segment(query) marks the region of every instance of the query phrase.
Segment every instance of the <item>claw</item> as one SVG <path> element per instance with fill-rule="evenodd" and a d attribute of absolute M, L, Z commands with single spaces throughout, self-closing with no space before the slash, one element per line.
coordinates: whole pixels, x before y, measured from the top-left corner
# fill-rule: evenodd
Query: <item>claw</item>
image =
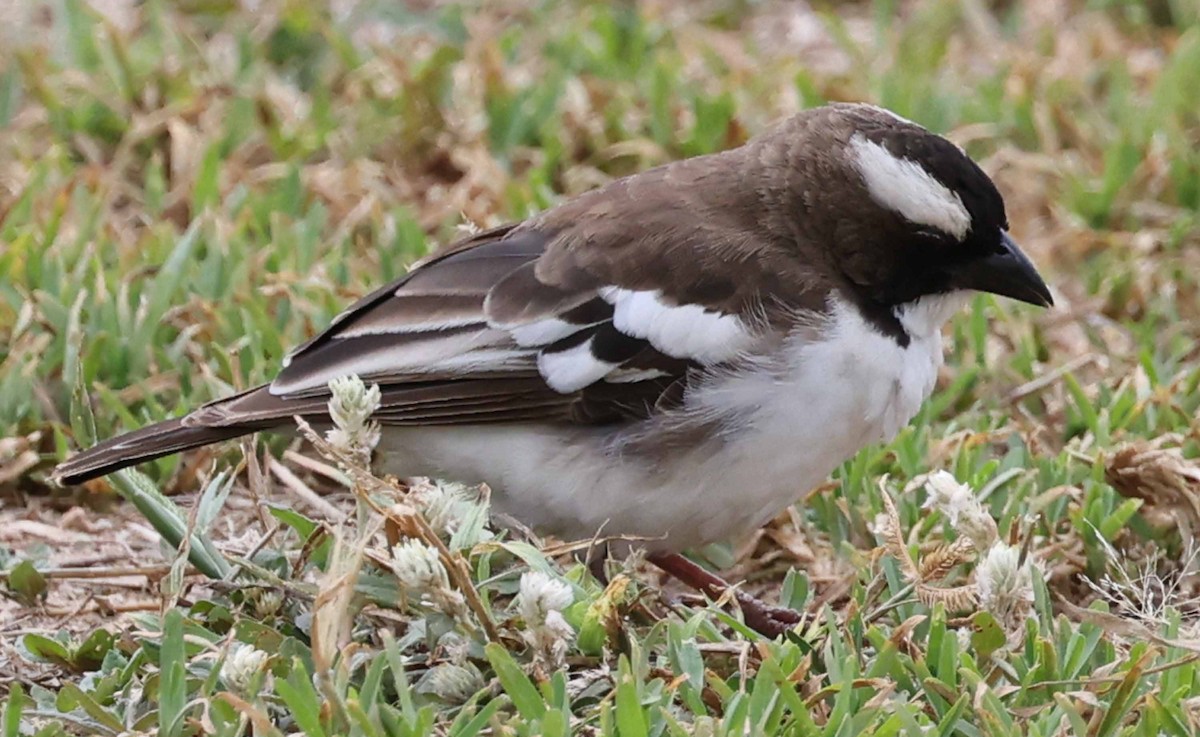
<path fill-rule="evenodd" d="M 745 624 L 766 637 L 776 638 L 791 630 L 802 621 L 802 616 L 794 610 L 771 606 L 748 594 L 736 590 L 735 597 L 742 610 Z M 684 583 L 714 599 L 718 598 L 731 588 L 727 582 L 680 555 L 679 554 L 649 554 L 647 560 Z"/>

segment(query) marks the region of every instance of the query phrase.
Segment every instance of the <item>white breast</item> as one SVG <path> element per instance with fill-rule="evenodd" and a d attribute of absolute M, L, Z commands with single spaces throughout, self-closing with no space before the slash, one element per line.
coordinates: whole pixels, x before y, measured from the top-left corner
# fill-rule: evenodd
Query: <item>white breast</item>
<path fill-rule="evenodd" d="M 706 384 L 688 397 L 688 409 L 699 416 L 740 418 L 721 435 L 655 463 L 635 454 L 615 457 L 608 453 L 613 431 L 579 430 L 569 433 L 533 425 L 478 427 L 400 428 L 387 431 L 382 446 L 388 471 L 404 475 L 432 475 L 469 482 L 487 482 L 493 489 L 493 506 L 530 526 L 568 538 L 623 535 L 647 538 L 646 547 L 677 550 L 727 538 L 761 525 L 827 477 L 830 472 L 865 445 L 890 439 L 916 412 L 932 390 L 943 357 L 939 327 L 963 299 L 951 297 L 917 303 L 898 315 L 912 337 L 906 348 L 871 327 L 850 306 L 836 305 L 818 340 L 799 333 L 786 340 L 779 354 L 764 359 L 760 371 L 738 372 Z"/>

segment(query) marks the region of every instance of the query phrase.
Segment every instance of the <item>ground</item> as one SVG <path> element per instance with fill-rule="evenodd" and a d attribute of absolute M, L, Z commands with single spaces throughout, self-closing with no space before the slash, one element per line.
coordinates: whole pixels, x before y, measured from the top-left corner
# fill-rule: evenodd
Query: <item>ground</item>
<path fill-rule="evenodd" d="M 773 2 L 385 2 L 59 0 L 0 4 L 0 654 L 1 734 L 330 734 L 697 734 L 1190 735 L 1200 726 L 1196 565 L 1200 483 L 1200 291 L 1200 8 L 1184 0 Z M 1051 282 L 1057 306 L 1047 312 L 982 296 L 947 329 L 947 363 L 934 398 L 890 446 L 867 449 L 756 536 L 694 553 L 747 588 L 805 612 L 805 623 L 775 643 L 744 629 L 735 613 L 671 587 L 635 559 L 613 562 L 606 586 L 577 561 L 578 545 L 484 524 L 486 497 L 473 490 L 376 478 L 341 450 L 278 437 L 188 454 L 73 490 L 54 489 L 46 474 L 71 449 L 270 378 L 281 357 L 357 298 L 465 228 L 508 222 L 630 171 L 739 144 L 780 117 L 832 99 L 874 101 L 950 137 L 982 164 L 1005 196 L 1013 234 Z"/>

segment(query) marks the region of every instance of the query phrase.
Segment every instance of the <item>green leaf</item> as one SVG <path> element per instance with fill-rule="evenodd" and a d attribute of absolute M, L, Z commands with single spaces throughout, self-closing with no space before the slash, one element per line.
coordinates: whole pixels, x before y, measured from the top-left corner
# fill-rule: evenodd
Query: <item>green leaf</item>
<path fill-rule="evenodd" d="M 201 213 L 207 208 L 217 206 L 220 201 L 219 174 L 222 162 L 220 146 L 220 142 L 214 142 L 207 149 L 202 159 L 193 184 L 192 195 L 192 212 Z"/>
<path fill-rule="evenodd" d="M 1117 734 L 1124 718 L 1133 703 L 1135 694 L 1140 686 L 1149 687 L 1141 681 L 1143 672 L 1152 660 L 1153 651 L 1148 649 L 1137 660 L 1130 664 L 1115 692 L 1106 710 L 1098 728 L 1094 733 L 1099 737 L 1109 737 Z"/>
<path fill-rule="evenodd" d="M 72 661 L 80 671 L 93 671 L 99 669 L 116 642 L 116 635 L 104 629 L 97 629 L 92 632 L 82 643 L 75 648 L 72 654 Z"/>
<path fill-rule="evenodd" d="M 1082 715 L 1071 700 L 1066 694 L 1060 692 L 1052 694 L 1057 705 L 1067 717 L 1073 730 L 1073 734 L 1080 735 L 1087 735 L 1089 732 L 1086 719 Z"/>
<path fill-rule="evenodd" d="M 618 664 L 618 680 L 615 699 L 617 728 L 621 737 L 646 737 L 648 730 L 638 691 L 638 684 L 633 675 L 629 661 L 626 655 L 621 655 Z"/>
<path fill-rule="evenodd" d="M 139 311 L 141 317 L 130 340 L 130 344 L 136 349 L 150 353 L 149 349 L 154 344 L 153 337 L 160 327 L 162 317 L 177 299 L 189 273 L 188 264 L 193 258 L 204 221 L 203 219 L 195 219 L 174 246 L 165 262 L 160 266 L 147 294 L 144 309 Z"/>
<path fill-rule="evenodd" d="M 69 669 L 73 668 L 73 662 L 68 647 L 63 643 L 42 635 L 30 633 L 25 635 L 22 642 L 27 651 L 34 657 L 42 661 L 55 663 Z"/>
<path fill-rule="evenodd" d="M 46 596 L 48 588 L 47 580 L 41 572 L 37 570 L 32 561 L 24 559 L 9 571 L 7 577 L 7 587 L 24 606 L 36 606 L 39 600 L 43 600 Z"/>
<path fill-rule="evenodd" d="M 1003 628 L 996 620 L 993 615 L 986 611 L 980 611 L 971 616 L 972 629 L 971 642 L 978 663 L 985 664 L 990 660 L 992 654 L 1004 646 L 1006 641 L 1006 635 Z"/>
<path fill-rule="evenodd" d="M 491 664 L 502 687 L 524 719 L 531 720 L 540 719 L 546 711 L 546 706 L 540 693 L 509 652 L 498 643 L 490 643 L 484 648 L 485 655 Z"/>
<path fill-rule="evenodd" d="M 125 727 L 120 718 L 97 702 L 92 696 L 82 690 L 75 683 L 65 683 L 59 693 L 59 698 L 68 699 L 81 708 L 101 726 L 115 734 L 119 734 L 125 731 Z"/>
<path fill-rule="evenodd" d="M 267 509 L 271 515 L 293 529 L 301 539 L 307 539 L 319 528 L 319 524 L 306 516 L 290 508 L 268 504 Z"/>
<path fill-rule="evenodd" d="M 503 704 L 503 699 L 490 699 L 486 705 L 476 714 L 472 715 L 469 710 L 472 704 L 464 708 L 456 719 L 449 732 L 450 737 L 476 737 L 488 727 L 495 714 Z"/>
<path fill-rule="evenodd" d="M 114 488 L 144 516 L 169 545 L 178 549 L 188 533 L 184 515 L 174 503 L 160 492 L 149 478 L 136 470 L 127 468 L 112 474 L 110 478 Z M 193 535 L 190 545 L 188 559 L 210 578 L 222 579 L 229 571 L 229 563 L 216 550 L 215 546 L 205 535 Z"/>
<path fill-rule="evenodd" d="M 27 699 L 20 681 L 11 685 L 8 696 L 4 701 L 4 709 L 3 714 L 0 718 L 0 737 L 20 737 L 21 715 Z"/>
<path fill-rule="evenodd" d="M 383 638 L 385 655 L 389 662 L 390 670 L 399 699 L 403 718 L 410 723 L 414 722 L 417 718 L 417 711 L 413 697 L 412 689 L 407 679 L 407 675 L 404 665 L 404 660 L 398 644 L 395 639 L 389 631 L 383 630 Z"/>
<path fill-rule="evenodd" d="M 1071 372 L 1064 375 L 1063 380 L 1077 408 L 1080 412 L 1088 429 L 1099 436 L 1101 431 L 1099 414 L 1076 377 Z"/>
<path fill-rule="evenodd" d="M 160 677 L 158 721 L 159 733 L 165 737 L 177 737 L 182 734 L 187 700 L 186 673 L 186 656 L 183 633 L 183 615 L 179 609 L 169 609 L 163 619 L 163 635 L 159 658 Z"/>
<path fill-rule="evenodd" d="M 1143 504 L 1141 499 L 1126 499 L 1114 510 L 1104 518 L 1098 526 L 1098 531 L 1108 540 L 1115 540 L 1119 533 Z"/>
<path fill-rule="evenodd" d="M 195 519 L 195 531 L 202 534 L 208 531 L 223 507 L 232 490 L 234 478 L 232 474 L 227 471 L 222 471 L 214 476 L 206 486 L 198 501 Z"/>
<path fill-rule="evenodd" d="M 939 737 L 950 737 L 957 731 L 960 719 L 970 701 L 970 694 L 963 693 L 945 713 L 940 720 L 937 733 Z"/>
<path fill-rule="evenodd" d="M 617 615 L 621 607 L 632 595 L 631 579 L 624 575 L 618 575 L 612 579 L 601 594 L 583 608 L 583 612 L 578 627 L 577 645 L 583 654 L 600 655 L 610 639 L 609 626 L 616 624 L 619 628 L 619 619 Z"/>
<path fill-rule="evenodd" d="M 296 657 L 286 679 L 277 679 L 275 691 L 284 701 L 303 734 L 323 737 L 327 734 L 320 720 L 320 707 L 323 700 L 314 688 L 312 681 L 302 661 Z"/>

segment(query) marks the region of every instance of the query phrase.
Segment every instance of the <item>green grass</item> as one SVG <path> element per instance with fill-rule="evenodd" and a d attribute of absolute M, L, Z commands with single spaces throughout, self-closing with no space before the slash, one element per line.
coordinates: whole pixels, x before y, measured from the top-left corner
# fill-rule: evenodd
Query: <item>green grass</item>
<path fill-rule="evenodd" d="M 325 325 L 353 298 L 392 278 L 466 220 L 486 225 L 521 217 L 616 175 L 738 144 L 780 116 L 830 99 L 870 99 L 959 140 L 993 175 L 1007 198 L 1014 231 L 1060 294 L 1058 309 L 1043 313 L 983 296 L 952 324 L 940 391 L 890 446 L 864 450 L 792 516 L 781 516 L 755 545 L 712 545 L 700 555 L 811 616 L 793 638 L 769 643 L 714 606 L 666 603 L 642 573 L 624 569 L 606 589 L 570 558 L 484 526 L 481 505 L 461 505 L 458 532 L 439 536 L 479 603 L 460 619 L 406 595 L 373 528 L 380 489 L 368 485 L 344 527 L 277 504 L 247 522 L 260 534 L 280 528 L 250 559 L 235 555 L 218 533 L 230 496 L 256 493 L 236 447 L 218 449 L 220 474 L 199 479 L 211 455 L 166 458 L 88 488 L 76 503 L 116 494 L 136 505 L 175 551 L 161 587 L 166 616 L 135 614 L 81 635 L 25 634 L 14 644 L 27 661 L 55 667 L 56 681 L 13 679 L 0 716 L 0 735 L 55 734 L 666 735 L 1190 735 L 1200 723 L 1195 574 L 1190 563 L 1200 449 L 1200 112 L 1193 89 L 1200 72 L 1200 17 L 1188 2 L 1070 2 L 1071 18 L 1047 17 L 1047 4 L 1027 2 L 836 3 L 792 29 L 782 8 L 749 1 L 631 5 L 585 2 L 405 10 L 371 1 L 336 19 L 318 3 L 277 0 L 255 17 L 234 2 L 140 3 L 129 25 L 104 20 L 81 0 L 63 0 L 0 55 L 0 436 L 40 454 L 41 462 L 5 485 L 34 496 L 51 493 L 45 472 L 73 446 L 162 418 L 271 377 L 285 352 Z M 1045 566 L 1029 616 L 1007 634 L 988 612 L 952 611 L 914 596 L 896 555 L 874 554 L 888 480 L 907 551 L 925 561 L 961 533 L 913 481 L 938 468 L 979 490 L 1000 534 Z M 574 631 L 564 668 L 546 667 L 514 596 L 523 571 L 548 570 L 568 584 L 574 601 L 562 614 Z M 0 554 L 7 588 L 33 612 L 46 588 L 45 552 L 32 548 Z M 1130 587 L 1106 600 L 1083 582 L 1146 564 L 1180 589 L 1172 598 Z M 1117 489 L 1118 449 L 1139 441 L 1179 450 L 1129 467 L 1132 481 Z M 225 664 L 244 644 L 271 654 L 239 674 Z M 965 559 L 932 584 L 967 583 L 974 563 Z M 391 536 L 419 522 L 395 517 L 383 530 Z"/>

